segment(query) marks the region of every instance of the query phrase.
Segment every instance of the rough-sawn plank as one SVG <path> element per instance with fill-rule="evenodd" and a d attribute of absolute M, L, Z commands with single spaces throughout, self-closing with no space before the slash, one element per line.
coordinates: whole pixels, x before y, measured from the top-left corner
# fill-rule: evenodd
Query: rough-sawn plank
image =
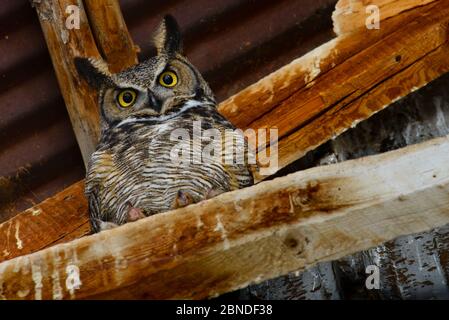
<path fill-rule="evenodd" d="M 224 194 L 210 200 L 178 210 L 153 216 L 124 226 L 53 247 L 0 263 L 0 297 L 11 299 L 94 298 L 198 298 L 210 297 L 295 270 L 302 270 L 321 261 L 332 260 L 377 245 L 401 235 L 419 232 L 449 223 L 449 137 L 444 137 L 384 154 L 306 170 L 241 190 Z"/>

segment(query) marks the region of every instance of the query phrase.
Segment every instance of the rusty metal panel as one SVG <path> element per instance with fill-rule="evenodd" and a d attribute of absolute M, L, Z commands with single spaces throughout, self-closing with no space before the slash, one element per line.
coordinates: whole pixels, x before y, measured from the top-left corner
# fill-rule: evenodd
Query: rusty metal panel
<path fill-rule="evenodd" d="M 163 15 L 170 13 L 176 17 L 183 31 L 187 56 L 203 73 L 211 85 L 220 101 L 235 93 L 301 55 L 333 37 L 331 16 L 336 0 L 219 0 L 215 1 L 203 0 L 182 1 L 166 0 L 120 0 L 123 14 L 134 40 L 141 47 L 140 60 L 145 59 L 153 53 L 151 45 L 151 34 Z M 3 0 L 0 4 L 0 102 L 0 183 L 0 222 L 33 204 L 41 201 L 85 176 L 82 161 L 56 80 L 37 17 L 28 0 Z"/>

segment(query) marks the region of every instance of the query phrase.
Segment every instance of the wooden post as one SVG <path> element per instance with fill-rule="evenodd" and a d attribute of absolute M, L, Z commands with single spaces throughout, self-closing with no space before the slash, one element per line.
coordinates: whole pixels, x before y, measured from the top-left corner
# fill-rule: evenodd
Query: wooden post
<path fill-rule="evenodd" d="M 133 42 L 122 15 L 119 4 L 117 0 L 83 0 L 89 17 L 90 26 L 92 30 L 98 47 L 102 55 L 108 64 L 110 71 L 113 73 L 119 72 L 129 67 L 138 63 L 136 52 L 140 50 Z"/>
<path fill-rule="evenodd" d="M 90 155 L 95 149 L 99 136 L 99 113 L 96 92 L 85 83 L 78 75 L 73 63 L 74 57 L 90 57 L 101 58 L 102 53 L 113 71 L 117 71 L 130 66 L 137 61 L 135 50 L 124 23 L 116 0 L 100 1 L 86 1 L 88 8 L 92 9 L 91 15 L 95 21 L 93 29 L 98 40 L 96 44 L 82 1 L 72 0 L 55 0 L 53 1 L 32 1 L 35 6 L 51 57 L 58 81 L 73 127 L 85 164 L 90 160 Z M 123 45 L 113 46 L 110 41 L 118 41 Z M 116 35 L 117 39 L 110 35 Z"/>
<path fill-rule="evenodd" d="M 94 150 L 99 137 L 99 114 L 97 104 L 96 94 L 78 75 L 73 63 L 73 58 L 77 56 L 101 58 L 96 45 L 89 26 L 82 2 L 74 0 L 58 0 L 56 1 L 34 1 L 33 4 L 36 9 L 47 45 L 50 53 L 57 78 L 72 124 L 85 164 L 89 161 L 90 155 Z M 70 25 L 70 19 L 77 19 L 76 13 L 79 13 L 79 24 Z M 70 29 L 66 27 L 66 21 L 69 25 Z"/>

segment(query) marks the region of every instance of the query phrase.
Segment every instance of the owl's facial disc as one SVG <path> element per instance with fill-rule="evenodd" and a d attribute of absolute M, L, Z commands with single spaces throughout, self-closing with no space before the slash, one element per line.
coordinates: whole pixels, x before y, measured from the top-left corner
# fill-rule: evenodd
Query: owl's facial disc
<path fill-rule="evenodd" d="M 102 128 L 107 128 L 121 121 L 131 118 L 154 117 L 175 112 L 180 109 L 187 103 L 192 100 L 203 102 L 207 104 L 216 104 L 213 93 L 199 72 L 187 59 L 183 54 L 180 30 L 174 18 L 166 15 L 154 35 L 153 42 L 156 48 L 157 54 L 147 60 L 116 74 L 110 74 L 107 65 L 104 61 L 92 58 L 75 58 L 75 65 L 80 75 L 86 79 L 88 83 L 99 91 L 100 107 L 102 118 Z"/>

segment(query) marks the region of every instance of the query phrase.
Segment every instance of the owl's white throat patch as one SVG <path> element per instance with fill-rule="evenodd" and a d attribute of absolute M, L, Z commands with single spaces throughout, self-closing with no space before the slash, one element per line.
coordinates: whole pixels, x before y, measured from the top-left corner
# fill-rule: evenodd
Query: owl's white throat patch
<path fill-rule="evenodd" d="M 211 105 L 211 104 L 196 100 L 188 100 L 180 109 L 174 112 L 164 115 L 154 116 L 150 116 L 143 118 L 139 118 L 133 117 L 123 120 L 122 121 L 118 123 L 116 127 L 119 127 L 129 123 L 153 122 L 156 121 L 165 121 L 173 118 L 177 116 L 190 109 L 204 105 Z"/>

